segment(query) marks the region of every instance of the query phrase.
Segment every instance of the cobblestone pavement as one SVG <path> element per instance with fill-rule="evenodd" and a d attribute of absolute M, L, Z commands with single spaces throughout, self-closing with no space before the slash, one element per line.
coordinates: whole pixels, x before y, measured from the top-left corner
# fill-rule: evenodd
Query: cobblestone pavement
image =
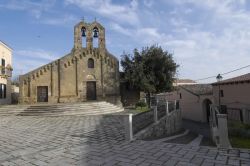
<path fill-rule="evenodd" d="M 230 150 L 196 146 L 167 143 L 156 141 L 136 141 L 129 143 L 124 140 L 124 133 L 122 116 L 90 116 L 86 117 L 76 116 L 48 117 L 35 117 L 3 116 L 0 117 L 0 165 L 22 165 L 26 166 L 33 165 L 85 165 L 89 166 L 96 165 L 105 165 L 110 166 L 114 165 L 127 166 L 140 165 L 144 166 L 151 165 L 155 166 L 160 165 L 164 165 L 168 166 L 175 165 L 179 166 L 200 165 L 205 166 L 216 165 L 220 166 L 227 165 L 239 165 L 250 166 L 250 150 L 240 150 L 234 149 Z"/>

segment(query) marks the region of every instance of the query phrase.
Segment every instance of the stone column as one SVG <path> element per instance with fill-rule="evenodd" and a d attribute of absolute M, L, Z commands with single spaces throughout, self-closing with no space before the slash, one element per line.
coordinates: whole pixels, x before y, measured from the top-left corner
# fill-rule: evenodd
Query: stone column
<path fill-rule="evenodd" d="M 53 83 L 54 85 L 53 76 L 53 67 L 51 62 L 50 67 L 50 86 L 51 92 L 51 96 L 54 96 L 54 92 L 53 87 L 54 89 Z"/>
<path fill-rule="evenodd" d="M 244 124 L 250 124 L 249 114 L 250 110 L 249 112 L 247 109 L 242 109 L 243 121 Z"/>
<path fill-rule="evenodd" d="M 227 119 L 227 115 L 225 114 L 217 114 L 218 122 L 218 127 L 219 139 L 219 143 L 220 147 L 226 148 L 230 148 L 231 146 L 231 145 L 228 138 L 228 132 Z"/>
<path fill-rule="evenodd" d="M 61 91 L 60 93 L 61 90 L 61 81 L 60 83 L 61 79 L 60 77 L 61 77 L 60 63 L 60 58 L 57 62 L 58 78 L 58 103 L 60 100 Z"/>
<path fill-rule="evenodd" d="M 158 121 L 158 117 L 157 106 L 153 106 L 154 112 L 154 122 L 157 123 Z"/>
<path fill-rule="evenodd" d="M 169 103 L 170 102 L 166 101 L 166 116 L 170 115 L 169 114 Z"/>
<path fill-rule="evenodd" d="M 76 96 L 78 96 L 78 63 L 77 65 L 78 61 L 77 57 L 74 57 L 75 67 L 75 82 L 76 90 L 75 88 L 76 92 Z"/>
<path fill-rule="evenodd" d="M 124 118 L 125 135 L 125 140 L 130 141 L 134 140 L 133 139 L 133 135 L 132 120 L 132 114 L 127 114 L 129 115 L 125 115 Z"/>

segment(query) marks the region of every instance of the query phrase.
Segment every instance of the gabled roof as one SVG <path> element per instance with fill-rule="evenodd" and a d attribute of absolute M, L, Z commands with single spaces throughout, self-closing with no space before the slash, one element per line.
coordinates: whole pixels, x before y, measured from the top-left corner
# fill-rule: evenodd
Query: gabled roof
<path fill-rule="evenodd" d="M 215 86 L 220 84 L 221 85 L 229 84 L 242 83 L 250 83 L 250 73 L 249 73 L 247 74 L 246 74 L 232 78 L 220 81 L 221 82 L 216 82 L 211 85 Z"/>
<path fill-rule="evenodd" d="M 12 48 L 9 46 L 4 42 L 0 40 L 0 44 L 1 44 L 11 51 L 12 51 Z"/>
<path fill-rule="evenodd" d="M 211 95 L 212 93 L 212 86 L 209 84 L 195 84 L 191 85 L 186 85 L 178 86 L 192 94 L 197 96 L 204 95 Z"/>

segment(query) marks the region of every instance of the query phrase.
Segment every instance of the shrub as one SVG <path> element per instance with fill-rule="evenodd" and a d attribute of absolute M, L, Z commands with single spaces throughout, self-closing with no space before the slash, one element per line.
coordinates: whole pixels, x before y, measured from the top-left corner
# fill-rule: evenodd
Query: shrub
<path fill-rule="evenodd" d="M 143 101 L 139 101 L 136 103 L 136 107 L 142 107 L 140 108 L 145 107 L 148 105 Z"/>

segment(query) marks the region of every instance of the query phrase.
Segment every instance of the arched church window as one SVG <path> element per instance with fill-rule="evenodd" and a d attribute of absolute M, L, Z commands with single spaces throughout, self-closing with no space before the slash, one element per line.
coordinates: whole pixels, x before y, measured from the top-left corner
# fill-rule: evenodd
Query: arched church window
<path fill-rule="evenodd" d="M 88 61 L 88 68 L 94 68 L 94 60 L 91 58 L 89 58 Z"/>
<path fill-rule="evenodd" d="M 82 44 L 82 47 L 86 47 L 86 28 L 84 27 L 81 28 Z"/>
<path fill-rule="evenodd" d="M 98 41 L 99 35 L 99 31 L 97 27 L 93 28 L 93 35 L 92 33 L 93 39 L 93 46 L 94 48 L 98 48 Z"/>

